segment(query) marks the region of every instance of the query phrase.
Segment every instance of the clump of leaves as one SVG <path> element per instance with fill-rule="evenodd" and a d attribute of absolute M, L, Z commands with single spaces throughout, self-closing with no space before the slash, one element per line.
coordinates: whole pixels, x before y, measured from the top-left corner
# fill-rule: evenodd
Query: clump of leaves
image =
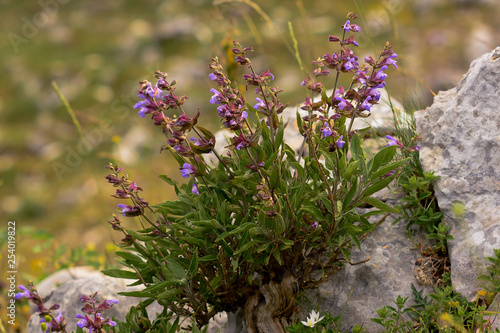
<path fill-rule="evenodd" d="M 424 227 L 429 233 L 433 233 L 436 227 L 442 219 L 443 215 L 439 210 L 432 188 L 432 185 L 435 180 L 439 179 L 439 176 L 435 176 L 433 171 L 429 172 L 423 172 L 422 174 L 409 172 L 403 175 L 398 179 L 398 183 L 402 186 L 406 195 L 402 200 L 406 203 L 402 207 L 403 218 L 408 223 L 408 227 L 414 224 Z"/>
<path fill-rule="evenodd" d="M 122 250 L 116 253 L 127 270 L 106 270 L 107 275 L 135 280 L 134 285 L 143 284 L 144 290 L 122 294 L 153 299 L 179 316 L 192 317 L 197 327 L 203 327 L 217 313 L 243 307 L 248 332 L 281 332 L 290 320 L 299 290 L 317 287 L 347 264 L 351 264 L 350 251 L 381 223 L 388 214 L 398 210 L 372 196 L 395 180 L 397 170 L 410 159 L 394 159 L 397 149 L 409 149 L 400 145 L 388 145 L 369 160 L 362 148 L 362 131 L 351 131 L 355 117 L 369 117 L 371 107 L 379 102 L 389 66 L 396 66 L 396 56 L 388 42 L 376 58 L 366 56 L 364 64 L 360 64 L 351 47 L 358 45 L 351 33 L 360 31 L 360 27 L 350 22 L 357 16 L 349 12 L 341 37 L 330 36 L 328 40 L 338 46 L 337 52 L 328 53 L 312 63 L 317 67 L 302 83 L 310 92 L 302 108 L 306 113 L 297 115 L 298 130 L 304 138 L 302 148 L 296 153 L 284 140 L 284 123 L 280 116 L 287 106 L 280 101 L 281 90 L 272 83 L 274 76 L 269 70 L 258 73 L 249 56 L 253 49 L 234 42 L 234 61 L 248 70 L 243 76 L 247 88 L 255 88 L 257 105 L 252 106 L 238 84 L 230 80 L 218 58 L 214 57 L 209 65 L 209 78 L 218 88 L 211 88 L 211 99 L 224 127 L 232 133 L 225 153 L 215 149 L 216 138 L 210 131 L 198 125 L 199 113 L 191 117 L 184 110 L 187 97 L 175 95 L 177 80 L 168 81 L 166 73 L 156 71 L 156 85 L 143 81 L 137 96 L 142 99 L 135 105 L 141 117 L 150 117 L 166 136 L 168 144 L 162 148 L 170 151 L 179 163 L 180 174 L 189 180 L 187 184 L 180 184 L 166 175 L 160 177 L 173 187 L 178 199 L 151 206 L 139 193 L 143 190 L 119 167 L 110 163 L 107 180 L 117 188 L 115 197 L 132 203 L 118 205 L 124 217 L 138 217 L 143 228 L 139 230 L 128 228 L 116 215 L 110 223 L 115 230 L 123 233 Z M 332 94 L 328 95 L 320 78 L 335 73 Z M 360 215 L 355 208 L 366 202 L 379 210 Z M 350 86 L 340 86 L 339 75 L 352 76 Z M 217 166 L 207 162 L 207 154 L 214 155 L 218 161 Z M 368 218 L 373 215 L 385 215 L 371 223 Z"/>
<path fill-rule="evenodd" d="M 486 332 L 493 332 L 491 324 L 485 316 L 487 313 L 485 304 L 479 300 L 474 302 L 469 301 L 459 293 L 453 291 L 453 286 L 449 285 L 439 287 L 435 287 L 434 292 L 424 296 L 422 290 L 418 291 L 412 284 L 412 290 L 415 297 L 415 304 L 411 306 L 406 306 L 407 298 L 398 297 L 394 302 L 395 306 L 386 306 L 376 311 L 379 317 L 371 320 L 383 326 L 385 332 L 473 332 L 477 331 Z"/>
<path fill-rule="evenodd" d="M 492 264 L 487 267 L 488 274 L 483 274 L 478 277 L 478 281 L 483 282 L 479 285 L 484 289 L 484 293 L 486 297 L 487 302 L 489 305 L 494 298 L 500 293 L 500 249 L 494 249 L 494 256 L 484 258 Z"/>

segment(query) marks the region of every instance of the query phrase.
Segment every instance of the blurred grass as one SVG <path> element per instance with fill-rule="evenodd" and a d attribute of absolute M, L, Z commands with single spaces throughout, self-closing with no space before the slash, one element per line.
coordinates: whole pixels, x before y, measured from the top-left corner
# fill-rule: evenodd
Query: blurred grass
<path fill-rule="evenodd" d="M 338 34 L 347 12 L 351 10 L 361 15 L 357 23 L 362 26 L 362 34 L 358 37 L 360 58 L 380 50 L 388 39 L 399 56 L 400 71 L 390 70 L 389 89 L 392 96 L 410 106 L 418 103 L 423 108 L 432 103 L 432 93 L 455 86 L 473 59 L 500 44 L 500 6 L 497 1 L 434 0 L 430 1 L 393 0 L 381 1 L 281 0 L 253 1 L 262 13 L 241 1 L 219 1 L 217 6 L 210 0 L 84 1 L 67 1 L 64 5 L 54 0 L 45 3 L 56 4 L 47 16 L 40 1 L 8 1 L 0 4 L 2 40 L 0 58 L 2 65 L 0 100 L 0 211 L 3 233 L 7 220 L 16 220 L 19 227 L 31 227 L 50 230 L 61 244 L 82 245 L 92 242 L 101 250 L 114 236 L 107 223 L 118 202 L 109 196 L 115 191 L 104 179 L 107 170 L 102 167 L 110 160 L 117 161 L 144 190 L 144 197 L 153 204 L 173 197 L 172 188 L 158 180 L 157 175 L 164 174 L 181 179 L 177 167 L 170 156 L 158 153 L 165 140 L 148 119 L 141 119 L 132 107 L 137 101 L 135 94 L 140 79 L 154 80 L 153 73 L 156 69 L 168 72 L 169 78 L 178 80 L 178 95 L 188 94 L 187 112 L 193 114 L 199 109 L 206 127 L 215 131 L 218 125 L 214 110 L 207 102 L 210 97 L 207 65 L 214 54 L 225 60 L 233 39 L 254 47 L 253 64 L 260 70 L 271 69 L 279 87 L 285 89 L 282 98 L 292 105 L 300 103 L 302 74 L 297 62 L 289 29 L 291 23 L 305 69 L 311 71 L 311 61 L 333 49 L 327 40 L 329 34 Z M 76 128 L 51 85 L 52 80 L 57 83 L 73 108 L 85 137 L 93 143 L 89 150 L 81 146 Z M 20 284 L 35 272 L 29 264 L 31 247 L 19 246 Z M 39 25 L 30 31 L 29 23 Z"/>

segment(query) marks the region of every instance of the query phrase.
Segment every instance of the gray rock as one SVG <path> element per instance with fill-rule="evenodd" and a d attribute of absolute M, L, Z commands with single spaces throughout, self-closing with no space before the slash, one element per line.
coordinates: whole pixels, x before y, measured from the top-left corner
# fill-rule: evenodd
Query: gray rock
<path fill-rule="evenodd" d="M 82 266 L 80 267 L 75 267 L 62 270 L 52 274 L 36 285 L 38 293 L 41 297 L 46 297 L 52 293 L 56 289 L 60 286 L 69 281 L 81 279 L 86 279 L 99 278 L 103 276 L 102 272 L 97 271 L 91 267 Z"/>
<path fill-rule="evenodd" d="M 451 234 L 456 240 L 448 242 L 450 257 L 452 282 L 456 289 L 470 300 L 479 289 L 476 277 L 487 272 L 484 256 L 492 256 L 494 248 L 500 248 L 500 156 L 499 152 L 500 136 L 500 114 L 499 110 L 500 94 L 500 46 L 493 51 L 486 54 L 473 61 L 469 70 L 457 87 L 440 93 L 435 97 L 433 105 L 416 115 L 417 130 L 423 138 L 420 160 L 425 171 L 433 171 L 442 178 L 434 184 L 439 206 L 445 217 L 443 221 L 446 225 L 451 227 Z M 465 212 L 461 214 L 458 204 L 463 204 Z"/>
<path fill-rule="evenodd" d="M 143 288 L 139 286 L 129 287 L 126 285 L 132 282 L 130 280 L 118 279 L 105 276 L 97 271 L 98 275 L 93 274 L 91 278 L 70 279 L 52 292 L 45 304 L 47 308 L 56 303 L 60 305 L 61 312 L 67 323 L 68 331 L 75 330 L 77 319 L 75 318 L 76 314 L 81 313 L 82 304 L 79 300 L 81 295 L 89 295 L 96 290 L 102 299 L 116 299 L 120 302 L 104 312 L 104 317 L 114 317 L 118 320 L 124 320 L 126 315 L 131 307 L 137 305 L 141 299 L 138 298 L 121 296 L 117 295 L 117 292 L 139 290 Z M 35 313 L 31 317 L 28 323 L 26 333 L 40 333 L 40 328 L 39 323 L 40 319 L 39 315 Z M 147 309 L 150 320 L 156 317 L 156 313 L 162 312 L 163 308 L 156 303 L 152 303 Z M 66 274 L 58 272 L 54 275 L 64 276 Z M 49 277 L 48 282 L 56 280 L 52 277 Z M 48 289 L 44 288 L 44 293 L 48 293 Z M 47 282 L 46 286 L 51 285 Z M 57 316 L 58 311 L 54 312 Z M 44 285 L 43 281 L 40 285 Z M 76 270 L 77 272 L 82 270 Z"/>
<path fill-rule="evenodd" d="M 309 300 L 315 300 L 311 304 L 313 310 L 319 304 L 319 310 L 329 312 L 336 317 L 343 313 L 342 330 L 346 331 L 353 325 L 363 326 L 369 332 L 379 332 L 383 327 L 373 322 L 369 318 L 378 318 L 376 310 L 386 306 L 394 306 L 393 301 L 399 296 L 408 297 L 406 307 L 415 304 L 411 287 L 412 283 L 417 290 L 424 289 L 424 294 L 431 292 L 432 288 L 419 285 L 414 275 L 415 263 L 422 256 L 405 234 L 406 225 L 402 220 L 393 225 L 396 217 L 393 213 L 362 243 L 362 251 L 356 248 L 352 250 L 351 262 L 355 263 L 370 258 L 368 262 L 357 265 L 347 265 L 338 273 L 317 289 L 308 291 L 307 295 Z M 379 192 L 375 196 L 391 205 L 396 205 L 401 197 L 400 195 L 394 195 L 389 189 Z M 413 239 L 426 239 L 422 231 L 413 230 Z M 382 216 L 375 216 L 370 218 L 371 223 L 378 221 Z M 303 305 L 304 310 L 309 309 Z"/>

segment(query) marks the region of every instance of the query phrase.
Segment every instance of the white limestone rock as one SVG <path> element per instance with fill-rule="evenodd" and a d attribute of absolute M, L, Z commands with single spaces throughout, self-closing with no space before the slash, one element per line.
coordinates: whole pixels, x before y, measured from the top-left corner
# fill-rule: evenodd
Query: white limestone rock
<path fill-rule="evenodd" d="M 500 248 L 500 113 L 500 46 L 491 52 L 485 54 L 472 62 L 469 70 L 456 87 L 437 95 L 432 106 L 416 114 L 417 131 L 423 138 L 420 153 L 420 160 L 424 171 L 433 171 L 441 177 L 435 184 L 435 191 L 439 206 L 445 217 L 443 221 L 446 225 L 451 227 L 451 234 L 456 239 L 448 242 L 450 257 L 452 282 L 456 289 L 470 300 L 480 288 L 475 278 L 486 273 L 486 263 L 483 258 L 492 255 L 495 248 Z M 460 214 L 459 204 L 465 208 L 464 214 Z"/>

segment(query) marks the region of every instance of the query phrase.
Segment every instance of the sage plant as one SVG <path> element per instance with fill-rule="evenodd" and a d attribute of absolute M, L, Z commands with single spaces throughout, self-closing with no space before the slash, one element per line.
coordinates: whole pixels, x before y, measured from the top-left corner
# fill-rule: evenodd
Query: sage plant
<path fill-rule="evenodd" d="M 125 235 L 118 255 L 128 270 L 107 270 L 107 275 L 131 279 L 144 286 L 142 291 L 121 294 L 153 299 L 179 316 L 191 317 L 196 327 L 201 328 L 217 313 L 242 308 L 248 332 L 282 332 L 291 320 L 300 290 L 318 287 L 346 264 L 360 264 L 351 262 L 350 252 L 353 247 L 361 248 L 361 241 L 381 223 L 389 213 L 398 211 L 371 195 L 388 186 L 399 173 L 392 172 L 406 163 L 407 159 L 393 160 L 399 144 L 389 145 L 368 160 L 362 148 L 363 130 L 352 131 L 354 119 L 371 116 L 372 107 L 380 101 L 380 89 L 384 88 L 390 67 L 397 68 L 396 55 L 388 42 L 376 57 L 366 57 L 363 63 L 357 58 L 355 34 L 362 28 L 352 22 L 357 16 L 349 12 L 340 37 L 328 36 L 333 49 L 313 62 L 315 69 L 300 84 L 306 88 L 305 115 L 296 114 L 298 129 L 303 137 L 303 147 L 296 153 L 284 140 L 284 125 L 281 114 L 289 110 L 281 98 L 281 89 L 274 84 L 274 74 L 268 69 L 256 69 L 251 60 L 253 49 L 234 42 L 234 59 L 246 72 L 242 78 L 246 88 L 230 80 L 217 56 L 210 61 L 208 77 L 213 84 L 208 105 L 219 118 L 222 126 L 232 132 L 225 152 L 215 151 L 216 135 L 198 124 L 199 112 L 192 116 L 186 109 L 187 97 L 175 95 L 177 80 L 169 81 L 165 72 L 156 71 L 156 83 L 141 81 L 136 106 L 141 117 L 150 119 L 165 134 L 165 144 L 161 149 L 170 151 L 179 163 L 179 172 L 187 181 L 181 184 L 166 175 L 159 176 L 174 188 L 178 199 L 150 205 L 138 194 L 140 190 L 117 165 L 108 165 L 112 173 L 105 178 L 117 188 L 115 198 L 132 202 L 118 205 L 125 218 L 139 218 L 143 229 L 128 228 L 115 216 L 110 224 Z M 355 208 L 367 202 L 379 211 L 361 214 Z M 340 86 L 340 75 L 351 77 L 350 85 Z M 210 153 L 219 161 L 215 165 L 207 162 Z M 381 215 L 378 220 L 370 221 L 369 216 Z M 326 84 L 333 92 L 327 95 Z"/>
<path fill-rule="evenodd" d="M 88 296 L 82 295 L 79 300 L 85 305 L 81 309 L 84 314 L 77 314 L 75 318 L 79 319 L 76 327 L 88 329 L 88 332 L 94 332 L 99 333 L 104 332 L 103 328 L 106 327 L 116 326 L 117 324 L 109 318 L 103 318 L 103 311 L 110 309 L 113 305 L 118 303 L 118 300 L 112 299 L 99 302 L 97 298 L 97 291 Z M 15 295 L 16 299 L 25 298 L 37 306 L 36 311 L 40 317 L 40 330 L 45 333 L 50 332 L 68 332 L 66 329 L 67 324 L 61 312 L 60 305 L 55 304 L 48 308 L 44 305 L 45 298 L 40 297 L 37 290 L 31 282 L 28 289 L 21 284 L 18 288 L 24 291 Z M 54 316 L 51 312 L 59 309 L 58 315 Z"/>

